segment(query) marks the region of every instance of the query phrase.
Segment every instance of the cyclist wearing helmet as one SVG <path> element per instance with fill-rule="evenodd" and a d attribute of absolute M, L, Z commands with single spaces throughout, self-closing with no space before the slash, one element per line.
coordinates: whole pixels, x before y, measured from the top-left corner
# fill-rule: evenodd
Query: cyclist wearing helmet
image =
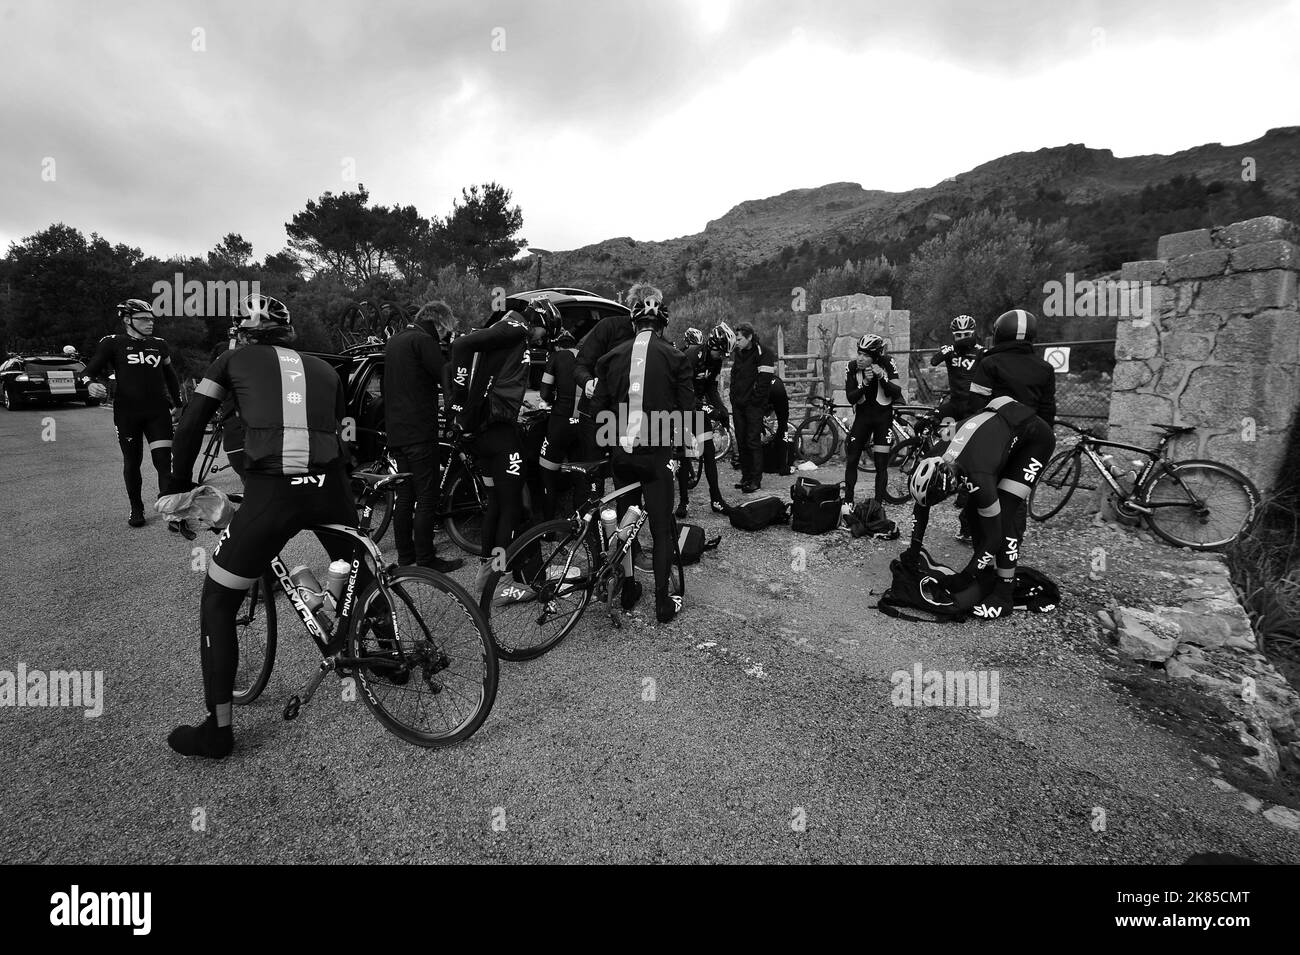
<path fill-rule="evenodd" d="M 726 357 L 734 346 L 736 335 L 724 322 L 711 328 L 707 343 L 690 346 L 684 351 L 692 370 L 694 391 L 698 408 L 702 411 L 710 423 L 725 428 L 728 422 L 728 414 L 718 390 L 718 379 Z M 712 429 L 702 434 L 701 461 L 709 489 L 711 509 L 717 513 L 727 513 L 728 507 L 719 485 Z M 686 516 L 689 476 L 683 467 L 679 472 L 679 506 L 674 515 L 680 518 Z"/>
<path fill-rule="evenodd" d="M 577 343 L 571 330 L 563 328 L 554 341 L 555 347 L 546 365 L 540 390 L 541 398 L 551 405 L 546 434 L 542 443 L 539 463 L 544 487 L 543 514 L 546 519 L 553 519 L 558 509 L 560 465 L 582 454 L 585 436 L 582 416 L 590 417 L 586 409 L 580 411 L 582 388 L 577 385 L 575 374 Z"/>
<path fill-rule="evenodd" d="M 735 422 L 735 438 L 739 445 L 741 482 L 735 486 L 746 494 L 759 490 L 762 484 L 763 470 L 762 428 L 764 419 L 771 408 L 771 390 L 776 368 L 776 357 L 760 343 L 752 324 L 742 323 L 736 327 L 737 344 L 731 372 L 730 391 Z"/>
<path fill-rule="evenodd" d="M 672 507 L 674 475 L 677 469 L 673 445 L 674 437 L 695 448 L 695 400 L 691 367 L 684 355 L 658 335 L 669 319 L 660 291 L 652 285 L 640 285 L 630 293 L 636 337 L 622 343 L 598 361 L 592 405 L 600 435 L 610 434 L 609 422 L 618 423 L 612 464 L 616 487 L 639 481 L 652 536 L 656 619 L 665 624 L 681 610 L 681 597 L 670 594 L 670 575 L 676 538 L 676 527 Z M 625 582 L 622 599 L 624 609 L 630 610 L 642 594 L 639 580 Z M 665 435 L 662 421 L 668 415 L 683 426 L 681 436 Z M 617 502 L 620 519 L 631 502 L 622 497 Z"/>
<path fill-rule="evenodd" d="M 968 488 L 976 515 L 975 552 L 965 569 L 944 581 L 957 606 L 985 619 L 1004 618 L 1012 613 L 1015 573 L 1026 523 L 1026 501 L 1043 465 L 1055 447 L 1053 431 L 1031 408 L 1004 396 L 991 400 L 985 410 L 965 420 L 942 456 L 924 459 L 914 472 L 909 485 L 916 506 L 912 543 L 902 559 L 915 560 L 920 554 L 929 509 L 962 486 Z"/>
<path fill-rule="evenodd" d="M 931 366 L 946 365 L 950 390 L 945 401 L 938 410 L 941 417 L 959 421 L 978 410 L 970 396 L 970 385 L 975 366 L 986 350 L 976 341 L 976 322 L 970 315 L 960 315 L 952 320 L 950 326 L 953 342 L 944 346 L 931 358 Z"/>
<path fill-rule="evenodd" d="M 536 296 L 521 312 L 509 310 L 495 323 L 457 338 L 452 345 L 453 378 L 449 419 L 454 437 L 463 434 L 483 471 L 483 479 L 488 491 L 488 504 L 484 513 L 481 562 L 475 581 L 476 589 L 481 590 L 491 569 L 489 559 L 499 547 L 503 552 L 523 521 L 525 474 L 524 452 L 517 421 L 529 381 L 530 346 L 545 344 L 560 331 L 561 317 L 554 304 L 545 296 Z"/>
<path fill-rule="evenodd" d="M 1006 396 L 1030 407 L 1049 426 L 1054 425 L 1056 416 L 1055 373 L 1051 365 L 1034 353 L 1033 343 L 1036 337 L 1036 317 L 1023 309 L 1015 309 L 998 316 L 993 327 L 994 345 L 985 352 L 976 366 L 970 388 L 973 403 L 980 408 L 990 399 Z"/>
<path fill-rule="evenodd" d="M 444 378 L 444 362 L 439 340 L 439 330 L 455 322 L 447 303 L 439 301 L 424 305 L 413 320 L 389 339 L 384 348 L 383 393 L 385 400 L 384 419 L 387 442 L 400 471 L 412 473 L 412 481 L 397 484 L 393 519 L 394 535 L 399 564 L 423 566 L 446 574 L 463 566 L 460 559 L 439 559 L 433 537 L 440 470 L 438 456 L 438 414 Z"/>
<path fill-rule="evenodd" d="M 858 466 L 864 446 L 870 440 L 875 471 L 874 499 L 883 504 L 887 482 L 887 464 L 890 450 L 889 437 L 893 419 L 893 403 L 902 399 L 902 389 L 896 382 L 899 376 L 893 360 L 886 354 L 887 344 L 883 337 L 868 333 L 858 341 L 857 358 L 849 363 L 846 374 L 845 389 L 847 400 L 855 410 L 854 422 L 846 444 L 845 507 L 851 509 L 854 503 Z"/>
<path fill-rule="evenodd" d="M 192 472 L 207 423 L 230 395 L 245 425 L 245 498 L 209 561 L 201 603 L 201 657 L 207 718 L 200 726 L 179 726 L 167 737 L 170 747 L 183 755 L 222 758 L 232 750 L 231 704 L 238 660 L 236 616 L 249 588 L 263 575 L 272 559 L 294 535 L 310 525 L 333 523 L 356 527 L 357 518 L 339 429 L 346 410 L 343 385 L 334 369 L 324 360 L 292 349 L 294 333 L 286 306 L 262 294 L 244 299 L 240 333 L 249 343 L 221 354 L 204 373 L 177 430 L 170 485 L 173 494 L 193 489 Z M 321 542 L 332 558 L 350 557 L 350 549 L 341 538 L 321 536 Z M 368 584 L 370 575 L 363 565 L 361 588 Z"/>
<path fill-rule="evenodd" d="M 83 382 L 87 383 L 90 396 L 99 399 L 107 397 L 107 387 L 95 378 L 110 369 L 116 376 L 113 416 L 124 461 L 123 476 L 131 507 L 128 523 L 134 528 L 145 525 L 141 466 L 145 441 L 158 477 L 159 496 L 169 492 L 166 482 L 171 469 L 174 423 L 179 405 L 179 381 L 175 373 L 166 341 L 153 335 L 154 315 L 149 303 L 140 299 L 130 299 L 117 306 L 117 314 L 125 328 L 125 333 L 109 335 L 101 339 L 92 358 L 83 371 Z M 183 530 L 180 520 L 168 519 L 169 529 Z"/>
<path fill-rule="evenodd" d="M 704 342 L 703 334 L 699 328 L 690 327 L 685 332 L 679 350 L 686 353 L 689 348 L 702 345 Z"/>

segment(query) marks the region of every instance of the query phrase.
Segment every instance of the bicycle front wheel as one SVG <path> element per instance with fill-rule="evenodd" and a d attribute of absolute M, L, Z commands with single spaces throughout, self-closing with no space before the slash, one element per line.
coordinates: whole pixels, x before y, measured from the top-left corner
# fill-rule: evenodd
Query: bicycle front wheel
<path fill-rule="evenodd" d="M 396 504 L 396 489 L 389 487 L 377 493 L 371 493 L 367 499 L 367 487 L 363 482 L 355 481 L 352 488 L 357 507 L 359 527 L 366 527 L 368 536 L 376 543 L 382 542 L 391 524 Z M 357 470 L 361 472 L 376 474 L 388 472 L 388 467 L 385 461 L 376 461 L 360 466 Z M 368 504 L 370 513 L 367 521 L 363 511 Z"/>
<path fill-rule="evenodd" d="M 1192 460 L 1168 463 L 1144 489 L 1140 503 L 1151 510 L 1146 520 L 1153 532 L 1169 543 L 1197 550 L 1215 550 L 1228 546 L 1244 534 L 1254 522 L 1259 503 L 1259 493 L 1251 481 L 1237 470 L 1221 463 L 1205 460 Z"/>
<path fill-rule="evenodd" d="M 492 638 L 501 657 L 513 661 L 534 659 L 559 644 L 577 624 L 590 600 L 598 566 L 588 535 L 581 536 L 570 520 L 559 519 L 537 525 L 512 542 L 505 555 L 504 568 L 490 573 L 478 604 L 489 622 Z"/>
<path fill-rule="evenodd" d="M 818 466 L 824 465 L 838 451 L 839 439 L 837 430 L 830 422 L 830 416 L 826 415 L 810 416 L 801 423 L 796 433 L 796 438 L 800 454 Z"/>
<path fill-rule="evenodd" d="M 910 480 L 912 475 L 923 456 L 924 449 L 922 439 L 918 437 L 913 437 L 899 443 L 892 449 L 887 466 L 887 480 L 885 494 L 886 501 L 893 504 L 901 504 L 910 500 Z"/>
<path fill-rule="evenodd" d="M 348 655 L 357 660 L 354 671 L 364 702 L 385 728 L 405 741 L 423 747 L 441 747 L 464 741 L 481 726 L 494 705 L 498 678 L 497 658 L 486 619 L 466 590 L 447 576 L 422 567 L 403 567 L 389 580 L 390 609 L 376 581 L 363 594 L 361 621 L 348 637 Z"/>
<path fill-rule="evenodd" d="M 474 556 L 481 556 L 483 519 L 487 503 L 485 490 L 476 478 L 463 465 L 455 464 L 456 470 L 448 481 L 442 516 L 445 529 L 453 542 L 462 550 Z"/>
<path fill-rule="evenodd" d="M 1045 521 L 1059 512 L 1066 505 L 1079 484 L 1081 468 L 1080 455 L 1072 448 L 1056 454 L 1047 464 L 1034 484 L 1027 502 L 1028 513 L 1036 521 Z"/>
<path fill-rule="evenodd" d="M 276 581 L 268 572 L 248 590 L 236 613 L 236 635 L 238 643 L 238 655 L 232 701 L 238 705 L 250 705 L 265 689 L 273 668 L 277 638 L 277 620 L 275 603 Z"/>

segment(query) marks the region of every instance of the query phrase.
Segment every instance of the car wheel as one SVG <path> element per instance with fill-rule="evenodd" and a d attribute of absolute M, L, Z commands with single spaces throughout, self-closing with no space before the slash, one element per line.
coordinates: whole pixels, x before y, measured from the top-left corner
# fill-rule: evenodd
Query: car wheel
<path fill-rule="evenodd" d="M 0 398 L 6 410 L 10 411 L 14 411 L 18 409 L 19 405 L 12 393 L 12 388 L 5 387 L 0 390 Z"/>

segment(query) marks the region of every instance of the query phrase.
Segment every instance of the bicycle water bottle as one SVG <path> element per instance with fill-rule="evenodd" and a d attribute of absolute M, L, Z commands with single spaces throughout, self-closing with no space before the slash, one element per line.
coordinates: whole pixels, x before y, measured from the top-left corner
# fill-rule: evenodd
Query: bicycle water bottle
<path fill-rule="evenodd" d="M 618 534 L 622 539 L 626 540 L 632 532 L 633 527 L 640 519 L 642 515 L 641 509 L 637 505 L 633 505 L 628 508 L 625 514 L 617 529 Z"/>
<path fill-rule="evenodd" d="M 317 579 L 312 571 L 304 565 L 299 565 L 290 572 L 290 579 L 295 585 L 298 595 L 324 631 L 328 633 L 332 630 L 333 623 L 324 608 L 324 596 L 326 592 L 321 588 Z"/>
<path fill-rule="evenodd" d="M 337 607 L 341 604 L 346 583 L 351 573 L 351 565 L 347 561 L 341 559 L 330 562 L 325 581 L 324 589 L 331 597 L 333 606 Z"/>
<path fill-rule="evenodd" d="M 613 539 L 618 530 L 617 516 L 615 508 L 606 508 L 600 512 L 600 520 L 606 545 Z"/>

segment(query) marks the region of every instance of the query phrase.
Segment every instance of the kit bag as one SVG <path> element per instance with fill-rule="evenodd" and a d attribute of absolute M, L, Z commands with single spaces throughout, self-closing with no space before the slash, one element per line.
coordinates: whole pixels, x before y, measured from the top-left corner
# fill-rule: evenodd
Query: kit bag
<path fill-rule="evenodd" d="M 765 495 L 738 505 L 732 505 L 728 515 L 732 526 L 737 529 L 747 531 L 756 531 L 775 524 L 783 524 L 789 521 L 788 505 L 779 498 L 772 495 Z"/>
<path fill-rule="evenodd" d="M 721 535 L 716 536 L 711 540 L 707 540 L 704 529 L 698 525 L 682 523 L 678 527 L 678 551 L 682 565 L 698 563 L 704 551 L 715 549 L 721 541 Z"/>
<path fill-rule="evenodd" d="M 824 484 L 814 479 L 800 476 L 791 487 L 791 528 L 796 532 L 815 535 L 830 532 L 838 526 L 842 499 L 842 484 Z"/>

